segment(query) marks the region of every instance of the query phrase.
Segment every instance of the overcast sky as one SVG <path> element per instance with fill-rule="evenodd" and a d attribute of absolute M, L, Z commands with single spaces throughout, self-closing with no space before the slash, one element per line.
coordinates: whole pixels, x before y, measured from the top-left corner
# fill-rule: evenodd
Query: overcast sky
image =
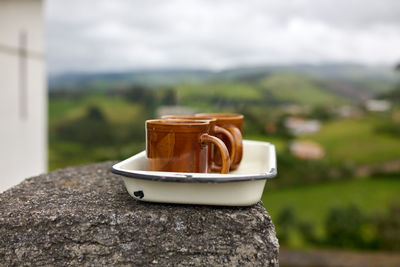
<path fill-rule="evenodd" d="M 220 69 L 238 66 L 297 63 L 350 62 L 370 64 L 393 64 L 400 61 L 400 0 L 237 0 L 78 0 L 47 0 L 46 4 L 47 48 L 48 70 L 53 73 L 67 71 L 112 71 L 149 68 L 178 68 L 182 67 Z"/>

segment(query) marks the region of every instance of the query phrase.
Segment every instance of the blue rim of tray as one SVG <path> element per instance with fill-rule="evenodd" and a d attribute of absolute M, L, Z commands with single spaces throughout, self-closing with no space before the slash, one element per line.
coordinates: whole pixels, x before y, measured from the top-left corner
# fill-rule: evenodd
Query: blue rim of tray
<path fill-rule="evenodd" d="M 174 173 L 173 172 L 174 176 L 160 175 L 149 174 L 137 173 L 133 171 L 124 171 L 118 170 L 111 166 L 111 172 L 115 174 L 121 175 L 126 177 L 146 180 L 168 182 L 184 182 L 188 183 L 192 182 L 205 183 L 221 183 L 232 182 L 249 181 L 269 179 L 275 178 L 277 174 L 276 168 L 271 168 L 270 171 L 271 172 L 253 175 L 245 175 L 229 176 L 225 177 L 217 176 L 210 174 L 206 177 L 205 176 L 201 177 L 197 176 L 196 178 L 196 173 Z"/>
<path fill-rule="evenodd" d="M 251 181 L 269 179 L 275 178 L 277 174 L 276 163 L 276 158 L 275 147 L 271 144 L 266 142 L 245 140 L 248 142 L 254 142 L 266 144 L 272 146 L 270 153 L 272 163 L 273 167 L 271 167 L 268 171 L 264 173 L 244 174 L 232 174 L 206 173 L 164 172 L 149 171 L 137 170 L 121 170 L 116 168 L 116 166 L 124 162 L 129 160 L 133 157 L 138 157 L 142 153 L 144 153 L 144 151 L 137 154 L 131 157 L 112 166 L 110 170 L 113 174 L 121 175 L 128 178 L 132 178 L 152 181 L 171 182 L 200 183 L 219 183 L 236 182 Z"/>

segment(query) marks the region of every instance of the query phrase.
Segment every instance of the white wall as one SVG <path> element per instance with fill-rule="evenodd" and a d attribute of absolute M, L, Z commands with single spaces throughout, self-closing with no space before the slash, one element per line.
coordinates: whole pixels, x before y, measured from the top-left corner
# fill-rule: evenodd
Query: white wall
<path fill-rule="evenodd" d="M 25 178 L 47 171 L 47 98 L 44 53 L 44 22 L 42 0 L 0 0 L 0 192 L 20 182 Z M 25 63 L 21 63 L 21 56 L 19 52 L 21 32 L 25 32 L 27 37 L 27 51 L 25 59 Z M 21 86 L 21 79 L 24 76 L 26 86 Z M 26 92 L 26 98 L 20 98 L 24 91 Z M 24 67 L 27 75 L 22 75 Z"/>

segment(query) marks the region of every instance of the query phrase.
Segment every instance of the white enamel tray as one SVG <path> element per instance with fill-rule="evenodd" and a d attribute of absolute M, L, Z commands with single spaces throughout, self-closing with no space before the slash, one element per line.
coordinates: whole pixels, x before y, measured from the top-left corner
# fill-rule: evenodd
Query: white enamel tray
<path fill-rule="evenodd" d="M 145 151 L 139 153 L 125 160 L 114 165 L 111 169 L 112 173 L 122 175 L 127 190 L 132 197 L 142 201 L 187 204 L 219 205 L 232 206 L 247 206 L 257 203 L 260 199 L 267 179 L 276 177 L 277 172 L 275 146 L 267 142 L 243 140 L 243 159 L 238 169 L 227 174 L 209 173 L 159 172 L 145 170 L 147 169 Z"/>

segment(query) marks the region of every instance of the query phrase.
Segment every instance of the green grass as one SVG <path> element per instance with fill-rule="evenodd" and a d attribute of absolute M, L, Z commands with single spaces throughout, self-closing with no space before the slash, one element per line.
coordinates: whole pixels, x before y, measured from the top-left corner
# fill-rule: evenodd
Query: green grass
<path fill-rule="evenodd" d="M 58 141 L 51 144 L 49 148 L 49 169 L 50 171 L 61 168 L 98 162 L 110 160 L 121 160 L 126 158 L 145 149 L 145 142 L 135 142 L 127 143 L 122 146 L 102 146 L 94 148 L 88 148 L 79 143 L 64 141 Z"/>
<path fill-rule="evenodd" d="M 191 106 L 203 108 L 205 104 L 208 108 L 213 107 L 212 103 L 217 102 L 244 102 L 261 103 L 272 100 L 280 102 L 314 106 L 335 103 L 345 103 L 346 100 L 328 91 L 316 80 L 300 75 L 288 73 L 279 73 L 268 75 L 259 82 L 251 83 L 224 81 L 215 81 L 203 83 L 180 84 L 177 88 L 177 95 L 180 103 Z"/>
<path fill-rule="evenodd" d="M 70 111 L 74 109 L 79 108 L 81 104 L 80 101 L 76 101 L 71 99 L 50 99 L 49 103 L 48 104 L 48 110 L 49 122 L 50 124 L 55 121 L 64 116 Z"/>
<path fill-rule="evenodd" d="M 268 76 L 261 80 L 260 84 L 263 89 L 271 93 L 273 97 L 281 101 L 309 105 L 320 105 L 334 103 L 342 103 L 344 100 L 320 87 L 317 82 L 307 77 L 295 74 L 285 73 L 280 73 Z"/>
<path fill-rule="evenodd" d="M 94 95 L 79 100 L 61 99 L 52 99 L 49 102 L 49 117 L 50 123 L 58 120 L 79 118 L 84 114 L 89 106 L 98 106 L 103 112 L 108 120 L 114 123 L 128 123 L 134 117 L 142 112 L 143 112 L 140 105 L 131 103 L 119 97 L 109 97 Z"/>
<path fill-rule="evenodd" d="M 274 222 L 282 209 L 287 206 L 291 206 L 294 210 L 299 221 L 307 221 L 315 224 L 317 232 L 321 236 L 324 220 L 327 214 L 332 207 L 342 207 L 353 204 L 359 207 L 364 214 L 373 215 L 378 213 L 384 214 L 388 211 L 390 203 L 394 201 L 400 203 L 400 179 L 385 177 L 373 178 L 356 179 L 345 181 L 340 181 L 306 186 L 272 190 L 268 188 L 267 182 L 262 198 L 265 208 L 270 214 Z M 305 245 L 295 238 L 291 245 L 300 247 Z M 269 183 L 274 183 L 272 179 Z"/>
<path fill-rule="evenodd" d="M 341 162 L 347 162 L 358 165 L 367 164 L 378 163 L 400 158 L 400 137 L 380 132 L 376 130 L 379 125 L 386 118 L 378 116 L 369 116 L 353 119 L 347 119 L 337 120 L 324 124 L 322 128 L 318 133 L 302 138 L 312 140 L 321 144 L 326 150 L 327 156 L 331 158 L 334 163 Z"/>
<path fill-rule="evenodd" d="M 284 148 L 285 150 L 287 145 L 287 140 L 284 139 L 276 136 L 258 135 L 245 135 L 244 138 L 245 139 L 251 140 L 262 141 L 268 142 L 274 145 L 275 145 L 276 152 L 279 153 L 283 152 Z"/>
<path fill-rule="evenodd" d="M 119 97 L 108 97 L 100 95 L 91 95 L 80 100 L 62 99 L 52 98 L 49 102 L 49 147 L 48 151 L 49 155 L 49 169 L 52 170 L 69 166 L 85 164 L 98 161 L 102 161 L 111 159 L 120 160 L 140 151 L 144 149 L 144 139 L 137 140 L 132 135 L 132 128 L 136 127 L 137 131 L 144 132 L 144 120 L 147 116 L 146 109 L 141 104 L 129 102 Z M 89 147 L 84 144 L 67 140 L 63 140 L 58 137 L 55 132 L 55 128 L 60 125 L 67 124 L 74 120 L 82 118 L 87 113 L 89 106 L 96 106 L 102 111 L 110 126 L 115 136 L 120 140 L 127 140 L 122 143 L 105 144 L 94 147 Z"/>
<path fill-rule="evenodd" d="M 219 99 L 225 101 L 229 102 L 252 101 L 259 101 L 263 98 L 262 92 L 255 87 L 251 85 L 244 83 L 218 82 L 210 82 L 212 83 L 190 84 L 182 84 L 177 87 L 177 95 L 180 102 L 185 105 L 190 105 L 190 106 L 203 108 L 204 106 L 208 108 L 212 107 L 211 103 Z"/>
<path fill-rule="evenodd" d="M 380 177 L 378 178 L 363 178 L 344 181 L 331 182 L 327 183 L 307 186 L 302 186 L 283 189 L 269 190 L 267 184 L 262 199 L 265 207 L 270 213 L 272 217 L 276 216 L 281 209 L 286 206 L 292 206 L 297 211 L 300 218 L 304 220 L 309 220 L 321 223 L 329 208 L 336 206 L 342 206 L 351 204 L 355 204 L 368 214 L 372 214 L 376 212 L 386 212 L 388 208 L 388 204 L 393 200 L 400 201 L 400 179 Z M 270 183 L 275 182 L 271 179 Z"/>

